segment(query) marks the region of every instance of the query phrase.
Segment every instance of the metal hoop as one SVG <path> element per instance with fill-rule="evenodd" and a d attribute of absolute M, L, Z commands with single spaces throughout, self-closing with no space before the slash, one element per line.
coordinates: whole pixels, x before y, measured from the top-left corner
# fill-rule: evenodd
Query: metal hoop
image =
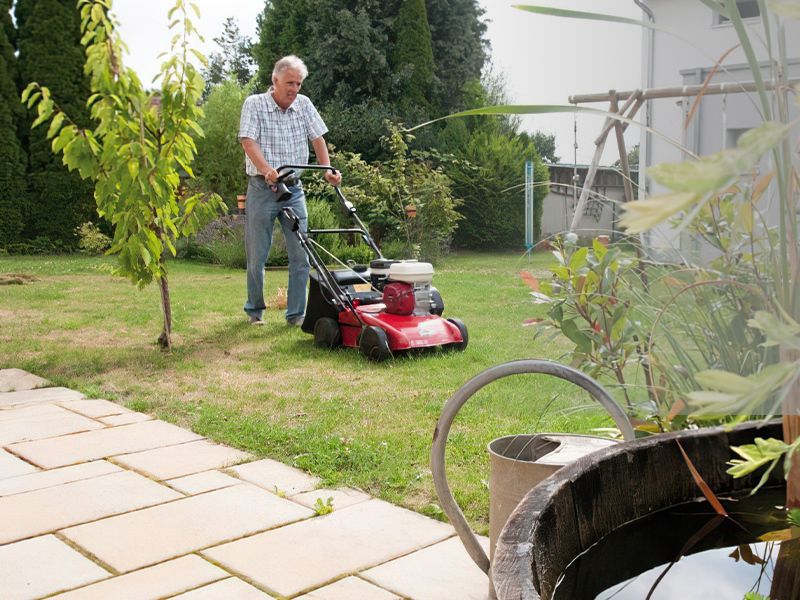
<path fill-rule="evenodd" d="M 456 415 L 463 405 L 478 391 L 493 381 L 512 375 L 533 373 L 551 375 L 575 384 L 585 390 L 606 409 L 620 430 L 625 440 L 630 441 L 635 438 L 633 427 L 619 404 L 594 379 L 575 369 L 550 361 L 529 359 L 508 362 L 485 370 L 467 382 L 448 400 L 436 425 L 431 452 L 431 466 L 434 484 L 443 509 L 458 534 L 468 553 L 479 568 L 488 574 L 490 566 L 489 559 L 469 526 L 463 513 L 453 497 L 447 482 L 445 467 L 445 448 L 451 425 Z"/>

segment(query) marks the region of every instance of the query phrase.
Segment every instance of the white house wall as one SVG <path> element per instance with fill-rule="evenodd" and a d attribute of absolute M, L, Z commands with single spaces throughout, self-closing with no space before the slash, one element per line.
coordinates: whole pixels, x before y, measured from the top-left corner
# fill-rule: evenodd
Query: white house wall
<path fill-rule="evenodd" d="M 715 24 L 715 16 L 711 9 L 698 0 L 644 0 L 653 12 L 657 29 L 675 32 L 677 36 L 656 30 L 653 41 L 652 88 L 702 84 L 709 71 L 725 52 L 739 43 L 731 24 Z M 757 109 L 760 105 L 757 94 L 705 95 L 688 129 L 683 126 L 692 98 L 679 98 L 650 100 L 651 122 L 654 129 L 698 154 L 711 154 L 733 144 L 738 133 L 762 122 Z M 647 179 L 646 166 L 667 162 L 679 162 L 687 158 L 683 152 L 656 136 L 650 136 L 644 143 L 642 178 L 650 195 L 664 191 Z M 665 258 L 672 258 L 692 250 L 690 242 L 667 225 L 649 234 L 649 243 Z M 737 47 L 725 60 L 713 79 L 713 83 L 732 81 L 752 81 L 752 76 L 742 49 Z M 790 58 L 789 77 L 800 78 L 800 22 L 786 20 L 787 53 Z M 760 19 L 746 21 L 758 59 L 766 61 L 768 54 L 759 40 L 764 37 Z M 644 32 L 644 47 L 646 53 L 648 33 Z M 645 71 L 642 87 L 647 87 L 647 75 Z M 764 77 L 769 80 L 769 73 L 765 68 Z"/>

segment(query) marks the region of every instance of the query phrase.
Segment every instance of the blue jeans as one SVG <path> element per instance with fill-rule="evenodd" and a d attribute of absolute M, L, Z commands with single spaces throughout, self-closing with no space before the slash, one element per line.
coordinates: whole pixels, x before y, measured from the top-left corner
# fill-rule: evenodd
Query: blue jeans
<path fill-rule="evenodd" d="M 264 295 L 264 268 L 271 247 L 273 229 L 276 218 L 280 222 L 286 242 L 289 264 L 286 317 L 287 321 L 304 315 L 306 306 L 306 293 L 309 275 L 309 265 L 307 257 L 297 238 L 297 234 L 291 231 L 291 223 L 280 210 L 285 207 L 291 207 L 300 219 L 300 226 L 303 231 L 307 231 L 307 211 L 304 193 L 301 186 L 293 186 L 288 189 L 293 194 L 289 200 L 277 203 L 275 195 L 262 177 L 250 177 L 247 191 L 246 210 L 245 243 L 247 262 L 247 301 L 244 306 L 244 311 L 251 316 L 261 317 L 265 308 Z"/>

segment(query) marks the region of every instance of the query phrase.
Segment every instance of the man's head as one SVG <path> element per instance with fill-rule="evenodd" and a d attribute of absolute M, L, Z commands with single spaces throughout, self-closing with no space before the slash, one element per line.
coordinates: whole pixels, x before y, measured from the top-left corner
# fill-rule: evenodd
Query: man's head
<path fill-rule="evenodd" d="M 296 56 L 292 55 L 281 58 L 276 63 L 272 72 L 273 94 L 273 98 L 280 107 L 285 110 L 292 104 L 297 95 L 308 72 L 304 62 Z"/>

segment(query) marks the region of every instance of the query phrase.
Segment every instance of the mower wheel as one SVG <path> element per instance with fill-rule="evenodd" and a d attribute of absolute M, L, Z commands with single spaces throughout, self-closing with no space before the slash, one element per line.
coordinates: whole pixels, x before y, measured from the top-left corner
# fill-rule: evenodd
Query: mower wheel
<path fill-rule="evenodd" d="M 457 342 L 447 345 L 446 348 L 454 350 L 463 351 L 465 350 L 468 344 L 469 338 L 467 327 L 460 319 L 454 318 L 449 318 L 446 320 L 457 327 L 462 337 L 462 342 Z"/>
<path fill-rule="evenodd" d="M 314 345 L 323 348 L 332 349 L 341 345 L 341 333 L 339 325 L 337 321 L 329 317 L 321 317 L 315 323 L 313 332 L 314 338 Z"/>
<path fill-rule="evenodd" d="M 366 326 L 361 333 L 359 344 L 359 348 L 361 352 L 367 359 L 378 362 L 385 360 L 393 356 L 389 347 L 387 334 L 384 330 L 376 326 Z"/>
<path fill-rule="evenodd" d="M 444 309 L 444 303 L 441 295 L 439 291 L 435 287 L 431 287 L 431 293 L 432 305 L 430 310 L 431 314 L 434 314 L 438 316 L 442 316 Z"/>

